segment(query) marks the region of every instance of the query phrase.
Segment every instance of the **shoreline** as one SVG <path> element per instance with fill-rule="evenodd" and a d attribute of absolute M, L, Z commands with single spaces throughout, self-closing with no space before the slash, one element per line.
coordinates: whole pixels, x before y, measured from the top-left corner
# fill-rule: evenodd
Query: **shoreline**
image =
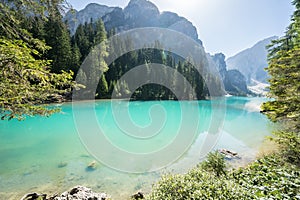
<path fill-rule="evenodd" d="M 106 191 L 101 190 L 101 188 L 96 188 L 83 184 L 73 186 L 66 190 L 58 190 L 62 187 L 56 186 L 52 188 L 47 188 L 39 187 L 25 194 L 25 193 L 21 194 L 13 193 L 10 194 L 17 194 L 13 197 L 4 200 L 15 200 L 17 196 L 17 198 L 21 200 L 28 200 L 26 199 L 20 199 L 28 194 L 39 194 L 40 196 L 45 195 L 47 196 L 46 200 L 64 200 L 68 196 L 69 200 L 83 200 L 96 197 L 99 199 L 104 200 L 110 199 L 110 200 L 114 199 L 131 200 L 140 195 L 144 196 L 150 194 L 152 190 L 152 185 L 150 191 L 142 189 L 136 190 L 131 192 L 127 192 L 127 195 L 119 196 L 119 198 L 112 198 L 111 194 Z M 256 156 L 254 160 L 249 160 L 247 161 L 239 159 L 225 160 L 229 169 L 234 169 L 245 168 L 256 160 L 260 158 L 259 151 L 257 151 Z M 164 173 L 160 175 L 160 178 L 153 184 L 155 184 L 161 179 L 162 175 L 170 174 L 168 173 Z M 172 172 L 173 175 L 179 174 L 183 175 L 184 173 Z M 194 166 L 186 170 L 189 171 L 197 167 Z M 30 200 L 40 200 L 34 198 Z M 268 155 L 267 153 L 262 156 Z M 78 190 L 76 188 L 82 188 Z M 76 193 L 71 191 L 77 191 Z M 77 193 L 81 193 L 77 196 Z M 78 192 L 79 191 L 84 191 L 82 192 Z M 274 150 L 274 148 L 272 152 L 276 150 Z M 121 191 L 123 194 L 125 193 Z M 115 197 L 117 196 L 112 195 Z"/>
<path fill-rule="evenodd" d="M 74 103 L 81 102 L 89 102 L 106 101 L 123 101 L 142 102 L 156 102 L 163 101 L 167 102 L 169 101 L 182 102 L 191 101 L 189 102 L 202 101 L 210 101 L 218 99 L 238 98 L 242 98 L 257 99 L 255 98 L 264 99 L 268 99 L 272 100 L 273 99 L 263 96 L 234 96 L 232 95 L 228 96 L 224 95 L 224 96 L 210 98 L 204 99 L 200 99 L 182 100 L 177 100 L 173 99 L 165 100 L 138 100 L 122 98 L 118 99 L 108 99 L 110 98 L 99 99 L 73 100 L 68 100 L 60 102 L 45 103 L 45 105 L 60 104 L 69 103 L 76 102 Z"/>

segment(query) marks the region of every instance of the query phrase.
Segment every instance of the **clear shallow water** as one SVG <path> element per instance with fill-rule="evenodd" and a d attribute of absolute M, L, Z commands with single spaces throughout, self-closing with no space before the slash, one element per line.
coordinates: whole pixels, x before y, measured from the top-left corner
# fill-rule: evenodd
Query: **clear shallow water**
<path fill-rule="evenodd" d="M 111 195 L 113 199 L 125 199 L 138 190 L 150 191 L 152 185 L 165 172 L 184 172 L 196 165 L 201 159 L 199 152 L 207 135 L 207 131 L 214 125 L 210 122 L 217 117 L 212 110 L 219 107 L 213 107 L 214 103 L 225 105 L 224 120 L 220 128 L 221 134 L 214 148 L 227 148 L 238 152 L 243 158 L 237 162 L 248 162 L 254 159 L 257 151 L 265 136 L 270 134 L 271 130 L 269 121 L 259 113 L 259 105 L 267 99 L 261 98 L 228 97 L 223 101 L 215 100 L 211 101 L 185 102 L 167 101 L 131 102 L 128 106 L 126 102 L 116 101 L 119 105 L 117 112 L 124 110 L 129 113 L 135 125 L 141 128 L 149 127 L 159 134 L 137 144 L 134 139 L 128 139 L 115 123 L 115 117 L 112 113 L 110 101 L 95 101 L 95 107 L 97 119 L 106 137 L 121 149 L 133 152 L 149 153 L 163 148 L 171 144 L 177 134 L 183 120 L 181 106 L 185 107 L 189 110 L 199 109 L 199 117 L 200 121 L 196 130 L 197 134 L 188 150 L 175 162 L 159 171 L 139 174 L 133 174 L 116 171 L 98 162 L 96 170 L 88 170 L 87 165 L 96 159 L 90 155 L 79 138 L 74 120 L 72 104 L 68 103 L 61 105 L 62 113 L 56 114 L 48 118 L 38 117 L 30 117 L 20 122 L 16 120 L 0 122 L 0 199 L 19 199 L 24 193 L 31 192 L 60 193 L 76 185 L 84 185 L 92 188 L 96 191 L 106 192 Z M 91 108 L 91 102 L 79 102 L 74 104 L 74 108 L 84 111 Z M 184 121 L 191 124 L 184 125 L 187 134 L 194 131 L 193 116 L 191 111 L 190 119 Z M 90 132 L 91 118 L 82 118 L 82 122 Z M 126 126 L 127 121 L 121 119 L 120 126 Z M 155 109 L 159 110 L 159 114 L 155 117 Z M 133 161 L 127 160 L 129 164 L 134 165 Z M 162 127 L 151 126 L 156 124 Z"/>

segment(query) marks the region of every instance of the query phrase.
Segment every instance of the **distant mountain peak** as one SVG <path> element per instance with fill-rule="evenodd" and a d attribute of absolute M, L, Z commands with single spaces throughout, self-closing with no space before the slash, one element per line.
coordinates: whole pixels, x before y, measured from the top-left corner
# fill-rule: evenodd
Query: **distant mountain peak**
<path fill-rule="evenodd" d="M 253 80 L 260 82 L 267 83 L 268 74 L 267 73 L 264 69 L 268 66 L 267 59 L 267 54 L 268 54 L 266 46 L 271 43 L 271 41 L 276 39 L 279 37 L 275 36 L 274 36 L 267 38 L 258 42 L 250 48 L 244 50 L 234 56 L 229 58 L 226 60 L 228 68 L 231 69 L 237 69 L 243 73 L 243 74 L 246 78 L 248 84 L 252 84 Z"/>
<path fill-rule="evenodd" d="M 112 12 L 116 7 L 109 7 L 105 5 L 101 5 L 96 3 L 90 3 L 83 9 L 79 11 L 75 10 L 70 10 L 72 11 L 67 12 L 64 18 L 67 22 L 71 33 L 73 35 L 80 24 L 84 24 L 86 22 L 90 22 L 91 19 L 97 19 L 101 18 L 108 13 Z"/>
<path fill-rule="evenodd" d="M 128 6 L 135 5 L 144 6 L 148 6 L 157 8 L 157 6 L 155 4 L 148 0 L 130 0 L 130 3 L 129 1 Z"/>
<path fill-rule="evenodd" d="M 273 36 L 269 37 L 260 41 L 256 43 L 253 47 L 261 45 L 267 46 L 266 45 L 270 44 L 271 41 L 274 40 L 278 39 L 278 36 Z"/>
<path fill-rule="evenodd" d="M 124 11 L 126 18 L 134 18 L 132 17 L 141 18 L 146 18 L 150 15 L 154 16 L 152 17 L 156 17 L 160 14 L 159 10 L 156 5 L 149 1 L 145 0 L 131 0 L 128 5 L 124 8 Z"/>
<path fill-rule="evenodd" d="M 87 5 L 86 6 L 84 9 L 88 9 L 93 8 L 94 9 L 96 7 L 101 7 L 108 8 L 108 6 L 95 3 L 90 3 Z"/>
<path fill-rule="evenodd" d="M 251 47 L 247 48 L 248 49 L 243 50 L 235 55 L 229 58 L 228 59 L 228 60 L 234 57 L 236 57 L 240 55 L 241 54 L 248 53 L 248 51 L 251 51 L 259 49 L 260 51 L 264 51 L 264 53 L 268 53 L 267 52 L 266 46 L 271 43 L 271 41 L 276 39 L 279 37 L 277 36 L 272 36 L 270 37 L 269 37 L 265 39 L 259 41 Z"/>
<path fill-rule="evenodd" d="M 238 69 L 246 78 L 247 84 L 250 86 L 254 86 L 258 84 L 259 83 L 264 83 L 260 85 L 266 85 L 269 76 L 265 69 L 268 66 L 267 59 L 268 52 L 266 46 L 271 43 L 271 41 L 276 39 L 279 37 L 275 36 L 272 36 L 258 42 L 251 47 L 242 51 L 234 56 L 227 59 L 226 62 L 229 70 L 230 69 Z"/>
<path fill-rule="evenodd" d="M 141 9 L 145 10 L 145 9 L 149 10 L 150 9 L 154 11 L 159 14 L 160 13 L 158 8 L 155 4 L 150 1 L 146 0 L 130 0 L 130 1 L 127 6 L 126 6 L 124 10 L 134 7 L 134 8 Z"/>

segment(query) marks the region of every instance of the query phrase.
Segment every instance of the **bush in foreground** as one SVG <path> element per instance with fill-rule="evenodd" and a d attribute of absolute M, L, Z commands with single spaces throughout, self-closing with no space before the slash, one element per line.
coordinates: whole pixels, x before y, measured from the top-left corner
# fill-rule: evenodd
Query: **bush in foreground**
<path fill-rule="evenodd" d="M 147 196 L 147 199 L 155 200 L 168 199 L 172 200 L 189 199 L 279 199 L 300 199 L 300 172 L 298 167 L 283 162 L 277 155 L 267 156 L 258 160 L 247 167 L 229 171 L 220 175 L 206 170 L 207 163 L 212 163 L 211 159 L 216 157 L 212 155 L 217 153 L 211 153 L 207 161 L 193 169 L 186 174 L 182 175 L 165 175 L 154 187 L 152 193 Z M 221 163 L 225 161 L 220 156 L 218 159 L 222 159 L 217 162 Z"/>

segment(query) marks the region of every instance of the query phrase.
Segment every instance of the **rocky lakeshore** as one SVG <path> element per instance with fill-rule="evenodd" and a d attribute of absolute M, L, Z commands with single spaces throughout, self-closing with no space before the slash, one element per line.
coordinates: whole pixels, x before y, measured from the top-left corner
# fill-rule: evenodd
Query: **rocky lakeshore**
<path fill-rule="evenodd" d="M 45 194 L 42 194 L 32 193 L 24 195 L 24 197 L 20 199 L 23 200 L 105 200 L 110 199 L 110 196 L 104 193 L 98 193 L 94 192 L 90 189 L 86 187 L 82 186 L 77 186 L 67 191 L 66 191 L 59 195 L 60 194 L 57 194 L 53 195 L 48 198 L 46 197 L 49 195 Z"/>

